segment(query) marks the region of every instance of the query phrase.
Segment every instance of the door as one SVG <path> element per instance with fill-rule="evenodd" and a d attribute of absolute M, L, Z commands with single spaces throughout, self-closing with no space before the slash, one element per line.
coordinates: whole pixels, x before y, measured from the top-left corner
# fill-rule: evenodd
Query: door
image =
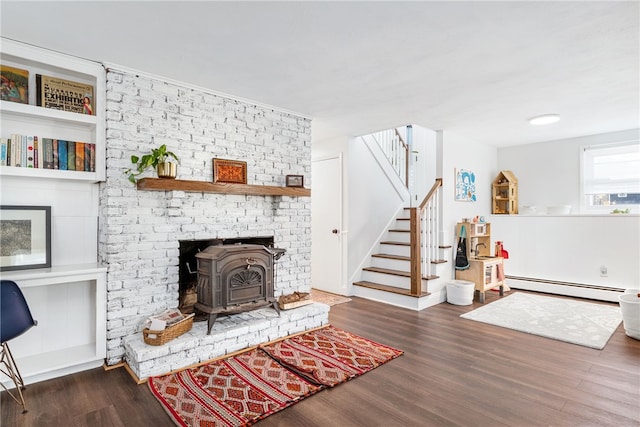
<path fill-rule="evenodd" d="M 342 229 L 342 159 L 340 155 L 313 160 L 312 165 L 313 188 L 312 193 L 312 234 L 312 255 L 311 260 L 312 276 L 312 288 L 328 292 L 345 295 L 347 291 L 343 271 L 343 250 L 346 244 L 346 231 Z"/>

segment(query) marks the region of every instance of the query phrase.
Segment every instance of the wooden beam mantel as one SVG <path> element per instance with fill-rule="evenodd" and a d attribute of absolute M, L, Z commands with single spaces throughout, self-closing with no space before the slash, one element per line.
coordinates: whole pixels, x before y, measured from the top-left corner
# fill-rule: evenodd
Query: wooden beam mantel
<path fill-rule="evenodd" d="M 221 183 L 216 183 L 199 181 L 152 178 L 144 178 L 137 181 L 137 189 L 151 191 L 178 191 L 229 194 L 242 195 L 273 196 L 308 197 L 311 195 L 311 190 L 307 188 L 297 187 L 284 187 L 256 185 Z"/>

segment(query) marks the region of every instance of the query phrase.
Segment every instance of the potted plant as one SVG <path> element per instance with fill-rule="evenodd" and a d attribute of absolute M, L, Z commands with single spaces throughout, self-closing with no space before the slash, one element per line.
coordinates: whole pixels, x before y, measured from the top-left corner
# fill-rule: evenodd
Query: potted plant
<path fill-rule="evenodd" d="M 152 167 L 156 168 L 158 178 L 175 178 L 177 173 L 177 163 L 179 163 L 179 159 L 174 152 L 168 151 L 166 145 L 164 144 L 157 148 L 153 148 L 149 154 L 146 154 L 141 157 L 134 155 L 131 156 L 131 162 L 136 166 L 125 171 L 128 176 L 129 181 L 135 184 L 137 179 L 147 168 Z M 173 163 L 170 158 L 174 159 L 176 163 Z"/>

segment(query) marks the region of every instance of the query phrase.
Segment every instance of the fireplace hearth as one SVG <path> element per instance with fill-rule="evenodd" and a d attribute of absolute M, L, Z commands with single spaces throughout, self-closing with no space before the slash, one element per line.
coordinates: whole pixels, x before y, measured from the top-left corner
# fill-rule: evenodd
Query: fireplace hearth
<path fill-rule="evenodd" d="M 274 295 L 274 281 L 275 261 L 283 255 L 286 250 L 277 248 L 268 248 L 263 245 L 248 244 L 210 246 L 195 255 L 197 262 L 197 277 L 195 309 L 207 315 L 207 329 L 209 334 L 218 315 L 237 313 L 256 309 L 271 304 L 279 314 L 279 307 Z"/>

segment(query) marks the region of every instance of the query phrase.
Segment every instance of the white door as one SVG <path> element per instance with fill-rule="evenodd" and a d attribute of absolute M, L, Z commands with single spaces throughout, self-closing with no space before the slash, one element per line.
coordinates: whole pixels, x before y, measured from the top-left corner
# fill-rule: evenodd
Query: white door
<path fill-rule="evenodd" d="M 345 295 L 347 291 L 345 279 L 343 279 L 343 249 L 346 243 L 346 231 L 342 229 L 342 159 L 339 155 L 315 160 L 312 163 L 312 236 L 312 255 L 311 260 L 312 276 L 312 288 L 328 292 Z"/>

